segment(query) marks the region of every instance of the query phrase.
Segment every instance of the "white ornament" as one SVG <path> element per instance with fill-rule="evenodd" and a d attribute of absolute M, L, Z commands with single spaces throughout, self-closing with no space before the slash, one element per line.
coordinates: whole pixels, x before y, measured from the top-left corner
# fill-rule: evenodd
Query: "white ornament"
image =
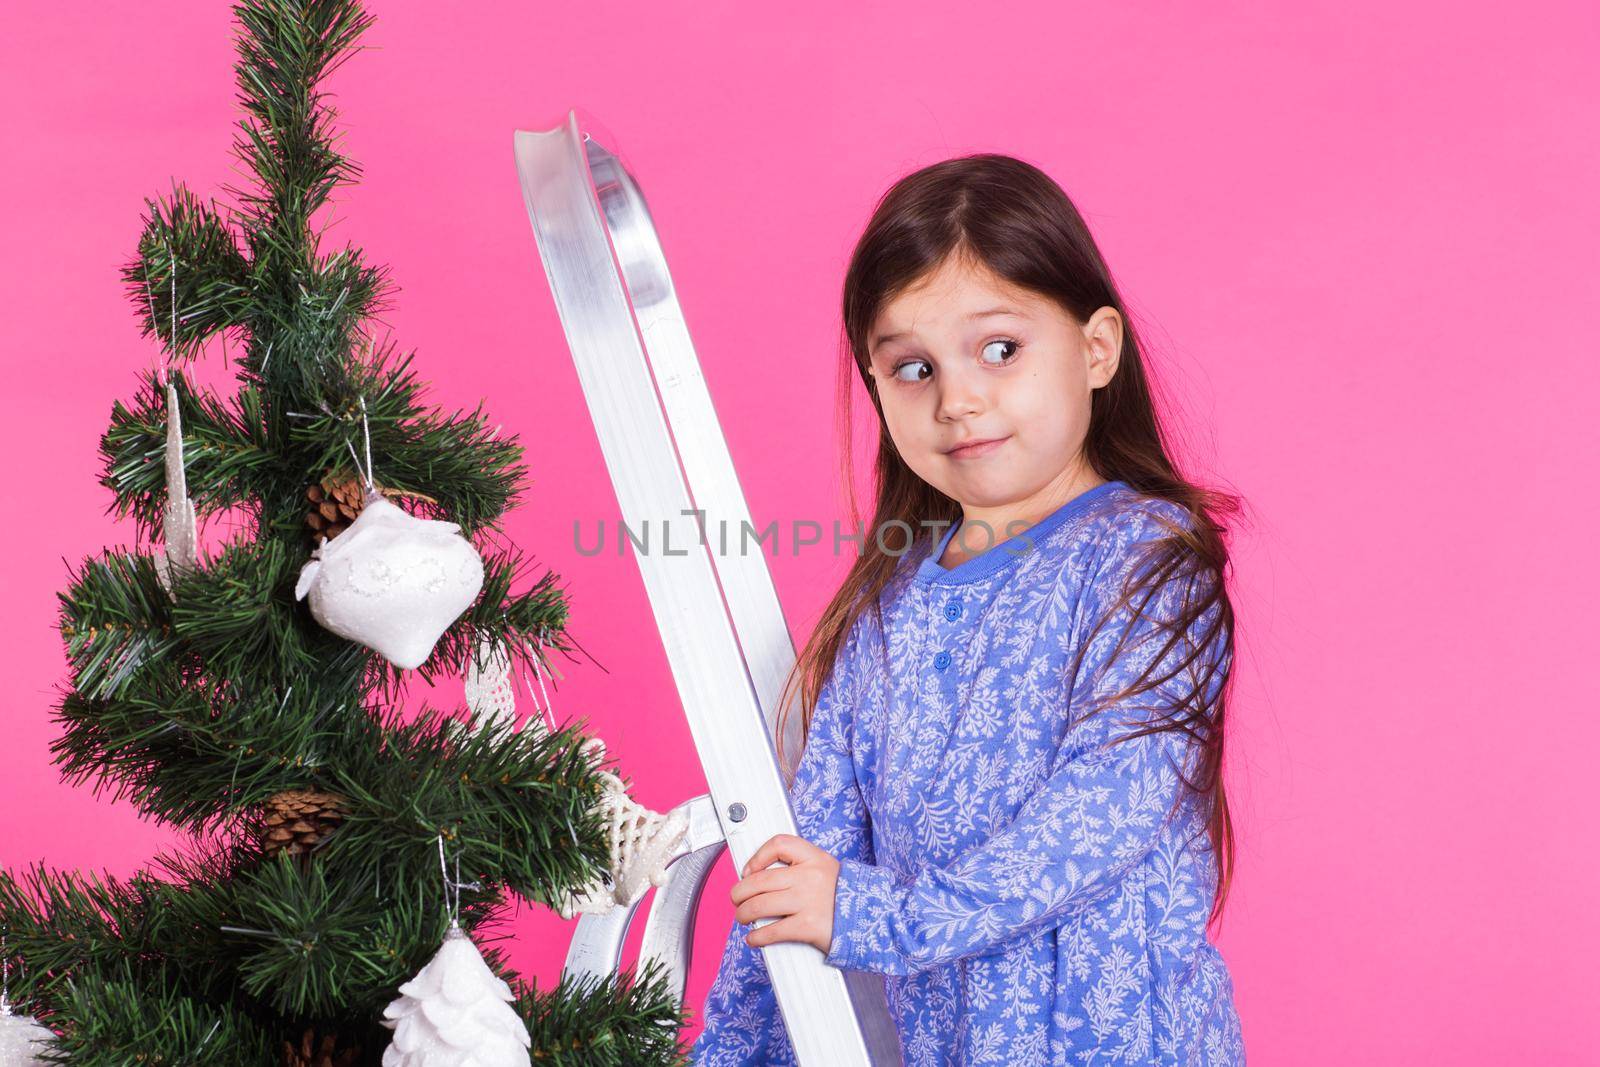
<path fill-rule="evenodd" d="M 400 996 L 385 1007 L 383 1024 L 396 1032 L 382 1056 L 382 1067 L 528 1067 L 531 1038 L 526 1025 L 509 1003 L 516 999 L 507 983 L 492 972 L 469 936 L 453 921 L 442 946 L 429 963 L 412 979 L 399 987 Z"/>
<path fill-rule="evenodd" d="M 38 1056 L 50 1048 L 56 1035 L 49 1029 L 30 1016 L 13 1014 L 7 997 L 0 995 L 0 1067 L 31 1067 L 47 1063 Z"/>
<path fill-rule="evenodd" d="M 196 511 L 187 491 L 183 451 L 182 425 L 176 389 L 169 372 L 166 385 L 168 422 L 164 456 L 167 494 L 163 517 L 163 548 L 155 554 L 153 561 L 161 584 L 174 599 L 173 580 L 193 571 L 198 567 L 198 544 Z"/>
<path fill-rule="evenodd" d="M 475 653 L 471 655 L 464 681 L 464 695 L 468 707 L 484 724 L 485 728 L 510 732 L 514 726 L 516 701 L 512 677 L 510 656 L 503 642 L 492 642 L 480 636 Z"/>
<path fill-rule="evenodd" d="M 477 597 L 485 574 L 479 553 L 454 522 L 424 519 L 408 514 L 376 492 L 369 492 L 358 518 L 333 540 L 323 539 L 299 575 L 295 591 L 296 600 L 309 596 L 312 615 L 329 631 L 373 649 L 402 669 L 416 668 L 427 659 L 440 636 Z"/>
<path fill-rule="evenodd" d="M 676 856 L 688 827 L 687 811 L 681 808 L 665 814 L 655 812 L 631 800 L 619 775 L 602 770 L 606 794 L 600 802 L 607 820 L 611 854 L 609 887 L 600 878 L 576 895 L 570 895 L 558 905 L 557 911 L 563 918 L 571 919 L 579 912 L 603 915 L 617 905 L 631 906 L 652 886 L 664 886 L 668 861 Z M 603 757 L 605 747 L 599 738 L 589 738 L 582 747 L 596 759 Z"/>
<path fill-rule="evenodd" d="M 496 642 L 480 635 L 474 654 L 470 655 L 464 678 L 464 695 L 468 707 L 485 729 L 498 730 L 508 737 L 515 732 L 516 697 L 510 653 L 503 639 Z M 524 722 L 521 728 L 536 737 L 547 736 L 556 729 L 544 688 L 542 660 L 529 649 L 529 653 L 541 692 L 528 688 L 538 710 Z"/>

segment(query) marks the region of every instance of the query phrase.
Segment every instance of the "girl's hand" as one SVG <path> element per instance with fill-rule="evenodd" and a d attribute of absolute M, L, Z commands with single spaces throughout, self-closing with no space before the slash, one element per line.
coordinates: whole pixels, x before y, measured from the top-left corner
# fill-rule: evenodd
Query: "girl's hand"
<path fill-rule="evenodd" d="M 831 948 L 835 892 L 840 864 L 830 853 L 797 836 L 779 833 L 763 844 L 740 872 L 742 880 L 736 883 L 730 893 L 739 923 L 748 924 L 758 919 L 777 916 L 779 920 L 754 929 L 745 936 L 746 944 L 757 947 L 776 942 L 799 942 L 813 945 L 826 954 Z M 778 860 L 789 866 L 765 869 Z"/>

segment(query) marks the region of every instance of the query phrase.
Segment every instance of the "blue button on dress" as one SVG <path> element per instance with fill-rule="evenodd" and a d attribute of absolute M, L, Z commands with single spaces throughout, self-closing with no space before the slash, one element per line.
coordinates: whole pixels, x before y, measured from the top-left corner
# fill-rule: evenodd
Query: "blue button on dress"
<path fill-rule="evenodd" d="M 1187 525 L 1184 509 L 1113 480 L 1085 491 L 1012 539 L 987 547 L 980 530 L 964 541 L 976 555 L 949 569 L 937 562 L 959 527 L 917 542 L 879 598 L 882 623 L 869 607 L 853 627 L 821 692 L 790 796 L 802 835 L 840 860 L 829 965 L 882 975 L 907 1065 L 1241 1065 L 1246 1061 L 1229 971 L 1205 930 L 1217 874 L 1200 806 L 1182 797 L 1178 773 L 1189 753 L 1182 733 L 1163 732 L 1127 739 L 1128 726 L 1206 685 L 1221 686 L 1229 665 L 1223 641 L 1213 638 L 1172 681 L 1079 721 L 1091 701 L 1117 693 L 1161 652 L 1152 621 L 1177 617 L 1179 582 L 1161 586 L 1132 630 L 1127 606 L 1096 631 L 1130 572 L 1141 544 L 1166 534 L 1156 515 Z M 734 923 L 706 1005 L 691 1062 L 708 1067 L 796 1062 L 761 957 Z M 1174 666 L 1197 651 L 1178 642 L 1168 653 Z M 1190 635 L 1221 631 L 1204 615 Z M 1075 674 L 1073 656 L 1089 643 Z"/>

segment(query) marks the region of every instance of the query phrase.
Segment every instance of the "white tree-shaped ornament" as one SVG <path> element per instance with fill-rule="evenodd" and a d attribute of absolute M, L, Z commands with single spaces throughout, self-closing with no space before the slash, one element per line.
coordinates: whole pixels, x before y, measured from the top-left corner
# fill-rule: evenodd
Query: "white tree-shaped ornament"
<path fill-rule="evenodd" d="M 0 996 L 0 1067 L 32 1067 L 48 1062 L 38 1057 L 50 1048 L 55 1034 L 30 1016 L 14 1014 L 5 998 Z"/>
<path fill-rule="evenodd" d="M 396 1031 L 382 1058 L 382 1067 L 527 1067 L 531 1035 L 511 1004 L 515 997 L 508 984 L 493 973 L 466 932 L 453 920 L 443 944 L 429 963 L 414 978 L 398 987 L 401 994 L 385 1008 L 383 1025 Z"/>

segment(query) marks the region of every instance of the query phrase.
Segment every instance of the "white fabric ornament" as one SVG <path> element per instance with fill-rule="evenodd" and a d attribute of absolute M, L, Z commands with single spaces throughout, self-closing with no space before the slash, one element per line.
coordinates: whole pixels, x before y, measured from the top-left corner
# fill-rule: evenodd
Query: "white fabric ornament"
<path fill-rule="evenodd" d="M 493 973 L 466 932 L 453 921 L 442 946 L 429 963 L 412 979 L 398 987 L 401 995 L 385 1007 L 383 1025 L 396 1031 L 382 1058 L 382 1067 L 528 1067 L 531 1038 L 526 1025 L 509 1003 L 516 999 L 508 984 Z"/>
<path fill-rule="evenodd" d="M 564 919 L 571 919 L 578 913 L 604 914 L 617 905 L 631 906 L 651 887 L 665 885 L 667 862 L 676 855 L 688 828 L 687 811 L 681 807 L 665 814 L 655 812 L 631 800 L 619 775 L 607 771 L 601 771 L 606 793 L 600 803 L 606 815 L 611 852 L 609 887 L 600 878 L 576 895 L 569 895 L 556 909 Z M 604 756 L 604 744 L 599 738 L 589 738 L 582 747 L 597 760 Z"/>
<path fill-rule="evenodd" d="M 176 389 L 169 372 L 166 383 L 167 401 L 167 429 L 164 458 L 167 493 L 163 516 L 163 548 L 154 555 L 153 561 L 161 584 L 174 599 L 173 580 L 195 570 L 198 565 L 198 545 L 196 511 L 187 491 L 183 449 L 182 426 Z"/>
<path fill-rule="evenodd" d="M 0 1067 L 31 1067 L 47 1063 L 38 1056 L 49 1049 L 56 1035 L 31 1016 L 14 1014 L 6 997 L 0 994 Z"/>
<path fill-rule="evenodd" d="M 416 668 L 429 657 L 438 638 L 478 596 L 485 575 L 482 560 L 457 523 L 413 517 L 384 498 L 381 493 L 369 491 L 358 518 L 333 540 L 323 539 L 300 573 L 295 590 L 296 600 L 309 596 L 312 614 L 327 630 L 375 650 L 401 669 Z"/>
<path fill-rule="evenodd" d="M 510 655 L 503 642 L 491 642 L 480 635 L 475 653 L 471 655 L 464 681 L 464 695 L 468 707 L 484 724 L 486 729 L 499 729 L 509 733 L 514 726 L 516 701 L 512 675 Z"/>
<path fill-rule="evenodd" d="M 0 986 L 0 1067 L 33 1067 L 44 1062 L 38 1055 L 53 1047 L 50 1042 L 56 1040 L 56 1033 L 33 1016 L 21 1016 L 11 1013 L 11 999 L 5 987 L 10 981 Z M 11 960 L 5 960 L 5 949 L 0 946 L 0 958 L 5 964 L 5 979 L 11 978 Z"/>

